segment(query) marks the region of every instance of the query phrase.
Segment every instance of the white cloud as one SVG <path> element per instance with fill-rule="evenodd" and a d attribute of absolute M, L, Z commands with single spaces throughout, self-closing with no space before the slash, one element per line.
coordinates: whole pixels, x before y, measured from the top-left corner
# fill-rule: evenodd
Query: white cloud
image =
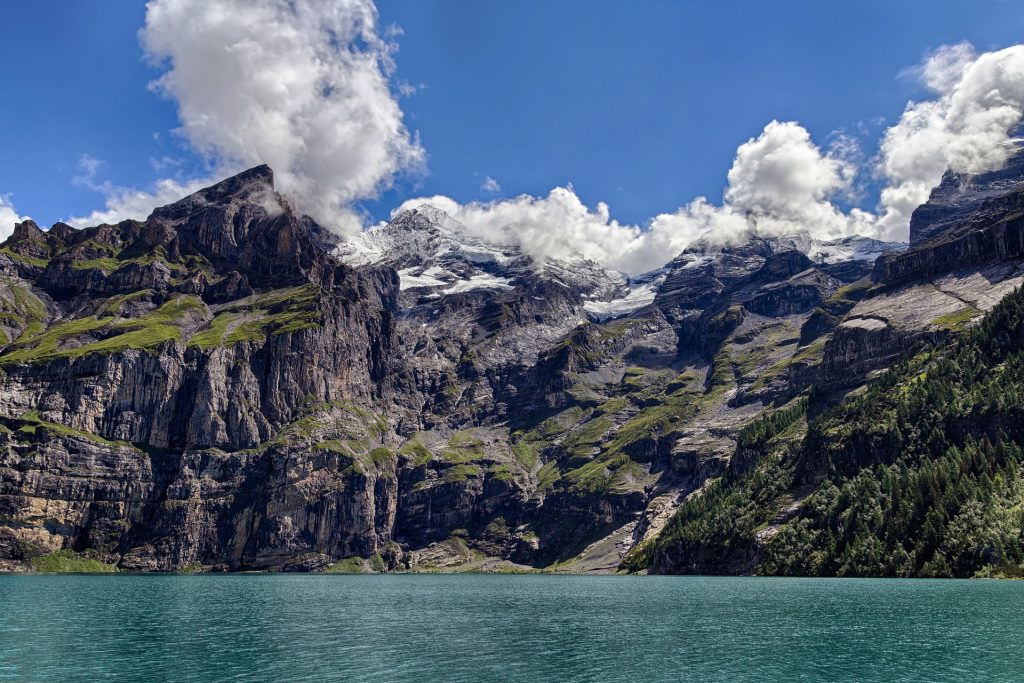
<path fill-rule="evenodd" d="M 177 168 L 181 166 L 183 162 L 181 158 L 164 155 L 160 157 L 149 157 L 150 164 L 154 171 L 159 172 L 172 168 Z"/>
<path fill-rule="evenodd" d="M 853 160 L 859 152 L 850 139 L 839 137 L 826 153 L 813 143 L 807 130 L 797 123 L 771 121 L 758 136 L 740 145 L 727 176 L 728 182 L 722 206 L 716 206 L 701 196 L 674 212 L 656 216 L 625 254 L 631 258 L 625 271 L 635 273 L 638 267 L 649 269 L 660 265 L 698 239 L 720 245 L 735 243 L 751 235 L 786 235 L 805 233 L 822 240 L 872 231 L 873 216 L 860 210 L 844 212 L 832 203 L 833 197 L 850 193 L 857 169 Z"/>
<path fill-rule="evenodd" d="M 742 210 L 800 220 L 817 213 L 815 205 L 825 201 L 830 195 L 848 186 L 854 171 L 840 160 L 825 156 L 811 140 L 808 131 L 797 123 L 771 121 L 757 138 L 752 138 L 738 148 L 733 165 L 728 173 L 729 186 L 725 196 L 726 202 Z"/>
<path fill-rule="evenodd" d="M 81 174 L 73 178 L 72 183 L 78 185 L 92 189 L 96 189 L 95 179 L 100 168 L 107 163 L 102 160 L 85 153 L 79 155 L 77 166 L 81 172 Z"/>
<path fill-rule="evenodd" d="M 399 93 L 402 97 L 409 97 L 417 93 L 417 92 L 425 87 L 423 84 L 418 85 L 414 85 L 406 81 L 399 81 L 396 86 Z"/>
<path fill-rule="evenodd" d="M 849 234 L 865 227 L 870 217 L 862 212 L 844 214 L 830 203 L 830 196 L 848 189 L 855 170 L 844 159 L 824 153 L 811 140 L 808 132 L 796 123 L 770 122 L 761 134 L 740 146 L 729 174 L 724 206 L 715 206 L 701 196 L 672 213 L 658 215 L 644 227 L 621 223 L 611 218 L 609 206 L 602 202 L 591 209 L 580 200 L 571 186 L 554 188 L 546 197 L 519 196 L 514 198 L 460 205 L 451 198 L 438 196 L 407 200 L 392 215 L 428 202 L 462 222 L 470 233 L 492 243 L 517 244 L 536 257 L 585 258 L 627 273 L 636 274 L 660 267 L 700 237 L 724 245 L 750 233 L 783 234 L 805 231 L 823 239 Z"/>
<path fill-rule="evenodd" d="M 947 169 L 963 173 L 975 173 L 997 169 L 1002 166 L 1011 150 L 1009 132 L 1021 119 L 1024 112 L 1024 44 L 978 55 L 968 43 L 940 48 L 912 72 L 937 96 L 930 100 L 908 103 L 899 121 L 886 132 L 881 145 L 877 171 L 886 184 L 882 192 L 877 230 L 882 237 L 906 238 L 911 212 L 924 201 Z"/>
<path fill-rule="evenodd" d="M 80 228 L 107 223 L 112 224 L 128 219 L 142 219 L 148 216 L 154 208 L 171 203 L 216 181 L 212 178 L 202 178 L 186 181 L 168 178 L 159 180 L 148 190 L 118 186 L 107 180 L 98 179 L 100 169 L 106 166 L 106 162 L 87 153 L 79 154 L 77 165 L 80 174 L 73 177 L 72 183 L 78 186 L 88 188 L 105 196 L 105 206 L 86 215 L 64 219 L 67 223 Z"/>
<path fill-rule="evenodd" d="M 637 227 L 620 224 L 611 218 L 606 204 L 600 202 L 595 209 L 585 206 L 570 186 L 554 188 L 545 198 L 526 195 L 488 202 L 475 202 L 462 205 L 444 195 L 408 200 L 393 211 L 392 216 L 426 202 L 441 209 L 466 226 L 469 232 L 488 242 L 500 244 L 518 244 L 536 257 L 572 258 L 576 256 L 608 264 L 612 250 L 638 237 L 641 231 Z"/>
<path fill-rule="evenodd" d="M 163 179 L 147 190 L 118 187 L 94 180 L 101 161 L 83 157 L 81 181 L 107 195 L 106 208 L 78 220 L 80 224 L 147 216 L 150 210 L 247 166 L 266 162 L 274 168 L 279 189 L 323 224 L 349 233 L 362 227 L 360 217 L 349 208 L 354 201 L 377 195 L 399 173 L 422 166 L 426 152 L 406 127 L 392 82 L 395 27 L 380 28 L 372 0 L 297 3 L 284 0 L 150 0 L 141 36 L 147 55 L 166 70 L 151 87 L 177 102 L 183 139 L 206 158 L 212 177 L 193 180 Z M 761 133 L 738 147 L 720 207 L 700 197 L 641 226 L 617 222 L 604 202 L 588 207 L 568 185 L 540 197 L 526 195 L 462 205 L 444 196 L 408 200 L 397 210 L 428 201 L 447 211 L 484 240 L 519 244 L 538 257 L 585 258 L 634 274 L 660 266 L 700 236 L 724 244 L 748 233 L 775 234 L 802 232 L 824 239 L 857 233 L 905 240 L 910 215 L 948 168 L 968 173 L 996 168 L 1006 160 L 1010 129 L 1024 112 L 1024 45 L 979 55 L 967 43 L 939 49 L 912 72 L 935 94 L 931 100 L 909 103 L 899 121 L 886 132 L 873 167 L 884 184 L 877 214 L 859 209 L 843 211 L 834 200 L 856 198 L 863 156 L 854 138 L 837 134 L 823 151 L 799 123 L 771 121 Z M 480 190 L 498 194 L 501 185 L 487 176 Z M 412 87 L 401 82 L 394 85 L 399 94 L 411 95 Z"/>
<path fill-rule="evenodd" d="M 12 233 L 15 223 L 21 222 L 29 218 L 26 216 L 20 216 L 16 211 L 11 201 L 9 196 L 0 195 L 0 241 L 6 240 Z"/>
<path fill-rule="evenodd" d="M 200 179 L 163 178 L 149 189 L 125 188 L 95 181 L 99 160 L 83 157 L 77 182 L 105 194 L 105 208 L 72 220 L 85 225 L 147 216 L 152 209 L 243 169 L 265 162 L 274 169 L 277 189 L 290 197 L 299 208 L 327 226 L 350 232 L 361 228 L 361 219 L 349 206 L 356 200 L 373 197 L 391 184 L 398 173 L 422 167 L 426 152 L 404 124 L 402 112 L 391 89 L 393 38 L 402 34 L 398 26 L 379 31 L 377 12 L 372 0 L 321 1 L 297 3 L 286 0 L 150 0 L 140 37 L 147 56 L 165 70 L 150 88 L 176 102 L 181 126 L 176 132 L 207 161 L 210 176 Z M 170 156 L 152 162 L 158 171 L 181 163 Z"/>
<path fill-rule="evenodd" d="M 827 151 L 822 151 L 799 123 L 771 121 L 759 135 L 738 147 L 721 207 L 700 197 L 672 213 L 658 215 L 643 228 L 613 221 L 605 203 L 588 209 L 569 187 L 555 189 L 546 198 L 524 197 L 461 206 L 449 198 L 427 198 L 466 224 L 468 230 L 484 238 L 517 242 L 536 255 L 569 258 L 579 255 L 634 274 L 661 265 L 699 237 L 718 243 L 729 243 L 748 233 L 783 234 L 806 232 L 820 240 L 856 234 L 906 241 L 911 212 L 924 201 L 947 169 L 962 173 L 976 173 L 1001 168 L 1014 146 L 1009 133 L 1024 117 L 1024 44 L 979 55 L 968 43 L 940 48 L 907 74 L 919 79 L 935 94 L 930 100 L 909 103 L 898 122 L 885 132 L 875 164 L 876 176 L 884 183 L 877 213 L 855 208 L 844 212 L 833 201 L 838 197 L 855 199 L 860 191 L 857 181 L 863 156 L 855 138 L 835 134 Z M 424 200 L 409 200 L 404 207 Z"/>
<path fill-rule="evenodd" d="M 757 139 L 752 139 L 740 146 L 728 175 L 729 184 L 725 194 L 725 205 L 733 211 L 745 215 L 761 233 L 778 234 L 806 231 L 821 239 L 829 239 L 850 234 L 863 228 L 860 215 L 847 215 L 831 203 L 833 196 L 849 191 L 857 168 L 845 158 L 825 153 L 813 143 L 808 132 L 798 123 L 771 121 Z M 849 154 L 848 148 L 839 145 L 839 152 Z"/>
<path fill-rule="evenodd" d="M 69 218 L 64 221 L 76 227 L 81 228 L 107 223 L 112 224 L 128 219 L 145 219 L 155 208 L 169 204 L 214 183 L 218 179 L 208 178 L 193 179 L 185 181 L 171 178 L 166 178 L 157 181 L 150 190 L 117 186 L 107 182 L 97 184 L 93 187 L 105 195 L 105 206 L 86 215 Z"/>
<path fill-rule="evenodd" d="M 389 28 L 381 38 L 376 8 L 371 0 L 322 1 L 297 3 L 284 0 L 150 0 L 141 37 L 147 56 L 168 69 L 151 87 L 177 102 L 181 126 L 178 132 L 217 167 L 219 175 L 265 162 L 274 169 L 278 189 L 293 199 L 301 209 L 326 225 L 351 231 L 360 228 L 359 218 L 347 207 L 352 201 L 373 196 L 390 184 L 397 173 L 423 164 L 425 152 L 403 123 L 403 114 L 390 87 L 393 45 L 387 41 L 400 31 Z"/>

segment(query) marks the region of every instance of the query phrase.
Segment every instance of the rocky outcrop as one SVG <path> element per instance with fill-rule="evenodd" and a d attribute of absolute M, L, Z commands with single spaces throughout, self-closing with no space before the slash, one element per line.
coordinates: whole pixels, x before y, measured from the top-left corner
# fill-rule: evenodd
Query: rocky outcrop
<path fill-rule="evenodd" d="M 1012 154 L 1002 168 L 994 171 L 973 175 L 947 171 L 938 186 L 933 189 L 927 202 L 913 211 L 910 223 L 910 243 L 912 247 L 940 236 L 966 222 L 972 222 L 988 213 L 992 201 L 1018 192 L 1024 188 L 1024 152 L 1019 150 Z M 1019 135 L 1020 129 L 1014 134 Z"/>
<path fill-rule="evenodd" d="M 857 297 L 845 297 L 848 303 L 828 302 L 813 315 L 802 332 L 802 341 L 828 336 L 823 359 L 813 382 L 829 389 L 846 389 L 862 384 L 870 374 L 923 344 L 936 344 L 995 306 L 1004 295 L 1023 282 L 1024 256 L 1024 153 L 1018 151 L 1001 170 L 972 176 L 947 173 L 926 204 L 915 210 L 911 223 L 911 247 L 905 251 L 884 253 L 875 261 L 871 286 L 861 287 Z"/>
<path fill-rule="evenodd" d="M 468 249 L 433 263 L 474 269 L 461 284 L 432 298 L 431 287 L 403 289 L 405 263 L 343 264 L 327 251 L 331 240 L 274 191 L 271 169 L 260 166 L 154 212 L 147 220 L 76 230 L 59 223 L 48 231 L 23 222 L 0 251 L 2 317 L 0 419 L 0 554 L 7 568 L 57 550 L 85 552 L 128 570 L 163 571 L 187 568 L 316 571 L 341 558 L 381 556 L 383 567 L 401 566 L 407 551 L 446 539 L 462 529 L 476 548 L 529 562 L 559 556 L 610 523 L 618 523 L 642 509 L 645 496 L 638 487 L 552 485 L 561 472 L 541 458 L 512 451 L 509 430 L 477 426 L 508 421 L 508 406 L 529 383 L 549 381 L 528 369 L 584 319 L 584 297 L 601 296 L 624 281 L 586 265 L 536 264 L 519 254 L 511 270 Z M 624 342 L 594 352 L 627 353 Z M 493 288 L 485 277 L 506 278 L 511 284 Z"/>
<path fill-rule="evenodd" d="M 157 211 L 145 222 L 130 221 L 78 231 L 59 224 L 47 232 L 23 223 L 5 246 L 10 264 L 2 306 L 22 323 L 8 327 L 0 362 L 4 374 L 0 413 L 7 421 L 0 494 L 3 505 L 0 525 L 33 552 L 70 548 L 99 551 L 125 568 L 166 570 L 196 563 L 229 569 L 283 565 L 304 551 L 336 556 L 374 552 L 392 531 L 397 492 L 396 475 L 385 468 L 356 472 L 360 452 L 317 448 L 295 430 L 305 420 L 316 421 L 309 407 L 379 404 L 393 374 L 398 279 L 392 270 L 352 270 L 328 256 L 273 188 L 271 170 L 261 166 Z"/>
<path fill-rule="evenodd" d="M 907 252 L 880 259 L 876 267 L 876 279 L 882 284 L 890 287 L 943 274 L 954 270 L 981 266 L 994 262 L 1024 259 L 1024 192 L 1015 192 L 987 201 L 977 213 L 972 214 L 949 230 L 918 244 Z"/>

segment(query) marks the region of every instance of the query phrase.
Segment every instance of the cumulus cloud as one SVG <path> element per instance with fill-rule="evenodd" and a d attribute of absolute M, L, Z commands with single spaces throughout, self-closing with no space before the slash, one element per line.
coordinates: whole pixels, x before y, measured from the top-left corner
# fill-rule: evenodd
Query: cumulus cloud
<path fill-rule="evenodd" d="M 470 233 L 492 243 L 517 244 L 536 257 L 583 258 L 635 275 L 661 266 L 700 237 L 717 245 L 735 242 L 752 233 L 767 234 L 788 234 L 807 231 L 823 240 L 862 230 L 869 217 L 861 211 L 845 215 L 829 201 L 833 195 L 848 190 L 855 170 L 845 159 L 825 153 L 812 142 L 807 131 L 794 122 L 772 122 L 757 136 L 740 146 L 729 173 L 724 205 L 718 207 L 701 196 L 672 213 L 658 215 L 645 226 L 623 224 L 612 218 L 608 204 L 600 203 L 592 208 L 585 205 L 570 186 L 554 188 L 546 197 L 519 196 L 514 198 L 460 205 L 451 198 L 440 196 L 413 199 L 402 204 L 395 213 L 429 202 L 462 222 Z"/>
<path fill-rule="evenodd" d="M 607 264 L 611 257 L 611 252 L 641 237 L 639 227 L 621 224 L 611 218 L 607 204 L 600 203 L 594 208 L 587 207 L 575 193 L 571 186 L 553 188 L 545 198 L 522 195 L 510 199 L 462 204 L 442 195 L 408 200 L 393 211 L 394 215 L 423 204 L 430 204 L 444 211 L 463 224 L 470 233 L 490 243 L 520 245 L 537 257 L 571 258 L 580 257 Z"/>
<path fill-rule="evenodd" d="M 833 202 L 834 198 L 850 193 L 858 167 L 851 161 L 857 153 L 849 139 L 840 139 L 828 150 L 823 150 L 813 142 L 807 130 L 795 122 L 771 121 L 758 136 L 739 146 L 728 174 L 723 204 L 718 207 L 701 196 L 674 212 L 657 215 L 625 254 L 630 260 L 622 270 L 633 273 L 655 267 L 697 240 L 713 246 L 734 244 L 753 235 L 776 236 L 806 233 L 817 239 L 825 240 L 873 231 L 873 215 L 860 210 L 842 211 Z"/>
<path fill-rule="evenodd" d="M 274 169 L 279 189 L 318 221 L 347 233 L 361 229 L 361 217 L 350 208 L 353 202 L 379 194 L 401 172 L 423 167 L 425 152 L 404 122 L 398 98 L 414 91 L 407 83 L 392 84 L 395 28 L 380 28 L 373 0 L 293 2 L 286 0 L 150 0 L 141 39 L 147 56 L 165 70 L 150 87 L 177 103 L 183 140 L 204 157 L 211 175 L 197 180 L 163 179 L 144 191 L 96 181 L 101 161 L 84 156 L 77 181 L 106 195 L 105 208 L 75 221 L 87 224 L 136 217 L 252 164 L 269 163 Z M 876 211 L 840 208 L 856 201 L 865 177 L 863 155 L 854 137 L 834 134 L 822 149 L 799 123 L 774 121 L 737 149 L 720 205 L 701 197 L 639 225 L 617 222 L 605 202 L 588 207 L 569 185 L 554 188 L 545 196 L 522 196 L 461 204 L 445 196 L 410 199 L 395 212 L 429 201 L 451 214 L 471 233 L 492 242 L 518 244 L 537 257 L 587 258 L 634 275 L 662 265 L 696 240 L 727 245 L 753 233 L 770 235 L 804 233 L 823 240 L 853 234 L 905 240 L 911 211 L 923 202 L 948 167 L 963 174 L 995 169 L 1005 162 L 1012 142 L 1008 134 L 1024 113 L 1024 45 L 979 55 L 968 43 L 938 49 L 911 72 L 930 90 L 931 98 L 908 104 L 898 122 L 884 133 L 878 156 L 869 164 L 882 188 Z M 500 183 L 487 176 L 480 189 L 487 194 L 500 194 Z M 169 168 L 163 159 L 154 168 Z"/>
<path fill-rule="evenodd" d="M 913 71 L 934 95 L 933 99 L 909 103 L 898 122 L 887 130 L 882 141 L 877 171 L 884 182 L 876 232 L 883 237 L 906 238 L 911 212 L 924 201 L 947 169 L 960 173 L 977 173 L 1001 168 L 1014 147 L 1010 133 L 1024 115 L 1024 44 L 978 55 L 970 44 L 941 47 Z"/>
<path fill-rule="evenodd" d="M 95 185 L 106 197 L 105 208 L 75 220 L 85 224 L 147 215 L 153 208 L 250 166 L 266 162 L 274 169 L 277 186 L 303 211 L 329 227 L 350 232 L 361 229 L 361 219 L 350 207 L 353 201 L 373 197 L 390 185 L 398 173 L 422 167 L 426 155 L 417 138 L 406 129 L 396 95 L 391 90 L 393 38 L 401 33 L 395 28 L 379 30 L 377 12 L 372 0 L 292 2 L 285 0 L 150 0 L 140 38 L 147 57 L 165 70 L 149 87 L 176 102 L 181 127 L 175 132 L 205 159 L 210 170 L 209 177 L 193 180 L 163 178 L 147 189 Z M 98 165 L 78 177 L 93 183 Z M 154 167 L 167 168 L 166 157 Z"/>
<path fill-rule="evenodd" d="M 397 173 L 423 164 L 425 154 L 417 139 L 406 129 L 402 112 L 390 86 L 394 29 L 379 34 L 377 10 L 371 0 L 292 2 L 284 0 L 150 0 L 141 37 L 147 56 L 168 69 L 151 87 L 177 102 L 181 125 L 179 132 L 192 146 L 223 169 L 235 169 L 267 162 L 274 170 L 279 190 L 290 196 L 301 209 L 326 225 L 354 231 L 362 224 L 347 205 L 356 200 L 371 197 L 390 184 Z"/>
<path fill-rule="evenodd" d="M 825 153 L 813 143 L 807 130 L 795 122 L 773 122 L 767 125 L 759 137 L 750 140 L 739 147 L 733 164 L 728 174 L 728 187 L 725 194 L 726 206 L 745 215 L 763 234 L 781 234 L 806 231 L 821 239 L 830 239 L 851 234 L 864 228 L 862 215 L 858 213 L 847 215 L 832 203 L 832 197 L 849 191 L 857 170 L 848 160 L 848 156 Z M 847 145 L 840 145 L 835 148 L 841 152 L 847 151 Z"/>
<path fill-rule="evenodd" d="M 142 219 L 149 215 L 154 208 L 170 204 L 215 182 L 214 178 L 204 178 L 188 180 L 167 178 L 158 180 L 149 190 L 119 186 L 106 182 L 94 184 L 93 188 L 105 195 L 104 207 L 85 215 L 68 218 L 66 222 L 77 227 L 85 227 L 108 223 L 112 224 L 128 219 Z"/>
<path fill-rule="evenodd" d="M 938 49 L 906 74 L 918 79 L 932 92 L 932 98 L 908 104 L 899 120 L 884 133 L 879 153 L 873 161 L 875 179 L 881 183 L 880 203 L 874 212 L 857 208 L 841 210 L 836 199 L 854 200 L 862 193 L 863 155 L 854 137 L 834 134 L 827 150 L 822 150 L 799 123 L 773 121 L 757 136 L 740 145 L 729 173 L 723 202 L 719 207 L 700 197 L 673 212 L 656 216 L 643 227 L 616 222 L 603 202 L 593 209 L 586 207 L 569 187 L 557 188 L 544 198 L 523 197 L 462 205 L 446 197 L 412 200 L 403 206 L 432 201 L 464 223 L 472 234 L 519 244 L 536 255 L 562 258 L 585 257 L 632 274 L 659 266 L 697 239 L 725 245 L 752 233 L 767 235 L 805 233 L 822 240 L 854 234 L 906 241 L 911 213 L 928 198 L 946 170 L 967 175 L 1001 168 L 1016 146 L 1012 133 L 1024 115 L 1024 44 L 980 55 L 967 43 Z"/>
<path fill-rule="evenodd" d="M 26 216 L 20 216 L 16 211 L 11 201 L 9 196 L 0 195 L 0 241 L 5 240 L 12 234 L 15 223 L 21 222 L 29 218 Z"/>

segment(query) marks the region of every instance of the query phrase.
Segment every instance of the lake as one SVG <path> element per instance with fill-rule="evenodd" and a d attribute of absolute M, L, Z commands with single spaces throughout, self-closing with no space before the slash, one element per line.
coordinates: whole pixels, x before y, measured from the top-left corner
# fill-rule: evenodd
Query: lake
<path fill-rule="evenodd" d="M 349 681 L 721 681 L 809 680 L 909 681 L 1022 680 L 1024 672 L 1024 582 L 603 576 L 481 575 L 0 575 L 0 680 L 253 681 L 284 680 Z"/>

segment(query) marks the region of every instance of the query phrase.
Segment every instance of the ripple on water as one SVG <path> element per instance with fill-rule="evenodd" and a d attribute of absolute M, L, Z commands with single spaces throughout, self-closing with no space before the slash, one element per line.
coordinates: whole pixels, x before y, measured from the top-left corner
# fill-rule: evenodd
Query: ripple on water
<path fill-rule="evenodd" d="M 211 681 L 319 680 L 328 681 L 729 681 L 814 680 L 911 681 L 1020 680 L 1024 674 L 1018 647 L 1024 633 L 1024 582 L 663 577 L 615 577 L 442 575 L 390 576 L 200 575 L 196 576 L 0 576 L 0 680 L 136 680 Z"/>

